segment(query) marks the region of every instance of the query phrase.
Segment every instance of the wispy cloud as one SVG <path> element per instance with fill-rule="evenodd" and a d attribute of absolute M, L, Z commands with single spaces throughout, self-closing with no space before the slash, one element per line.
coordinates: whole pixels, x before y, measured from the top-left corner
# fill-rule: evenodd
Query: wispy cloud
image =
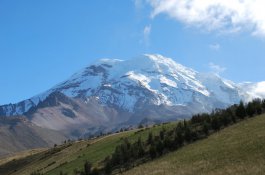
<path fill-rule="evenodd" d="M 211 71 L 219 75 L 219 74 L 223 73 L 226 69 L 226 68 L 211 62 L 208 64 L 210 69 L 211 69 Z"/>
<path fill-rule="evenodd" d="M 134 2 L 134 6 L 135 4 L 136 9 L 141 9 L 142 8 L 144 4 L 144 0 L 133 0 Z"/>
<path fill-rule="evenodd" d="M 148 47 L 149 44 L 149 40 L 151 39 L 149 39 L 152 27 L 150 26 L 152 25 L 148 25 L 144 27 L 143 32 L 143 38 L 144 42 Z"/>
<path fill-rule="evenodd" d="M 209 48 L 215 51 L 219 51 L 221 47 L 220 44 L 216 43 L 212 44 L 211 45 L 210 43 Z"/>
<path fill-rule="evenodd" d="M 208 31 L 215 31 L 233 33 L 243 31 L 248 31 L 255 35 L 261 36 L 265 37 L 265 9 L 264 11 L 265 4 L 265 0 L 199 0 L 145 0 L 152 6 L 153 10 L 151 17 L 154 17 L 162 13 L 167 15 L 173 18 L 186 24 L 198 27 L 204 29 Z"/>

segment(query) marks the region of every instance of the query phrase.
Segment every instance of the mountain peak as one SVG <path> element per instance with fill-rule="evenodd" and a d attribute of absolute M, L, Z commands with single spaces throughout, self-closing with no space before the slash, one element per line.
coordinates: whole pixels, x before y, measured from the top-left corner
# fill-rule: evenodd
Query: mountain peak
<path fill-rule="evenodd" d="M 96 99 L 100 105 L 110 106 L 132 112 L 141 104 L 163 105 L 176 106 L 180 105 L 185 106 L 197 103 L 202 105 L 201 110 L 211 110 L 212 108 L 221 107 L 236 103 L 242 98 L 245 98 L 242 88 L 238 85 L 211 74 L 203 74 L 177 63 L 173 59 L 157 54 L 144 54 L 134 58 L 122 60 L 116 59 L 110 59 L 104 58 L 86 67 L 72 76 L 67 80 L 57 85 L 45 92 L 21 103 L 13 105 L 7 105 L 0 108 L 0 114 L 8 115 L 21 114 L 25 113 L 32 107 L 37 106 L 40 102 L 45 100 L 52 92 L 59 92 L 69 97 L 79 98 L 87 100 L 92 99 Z M 247 88 L 251 90 L 254 88 Z"/>

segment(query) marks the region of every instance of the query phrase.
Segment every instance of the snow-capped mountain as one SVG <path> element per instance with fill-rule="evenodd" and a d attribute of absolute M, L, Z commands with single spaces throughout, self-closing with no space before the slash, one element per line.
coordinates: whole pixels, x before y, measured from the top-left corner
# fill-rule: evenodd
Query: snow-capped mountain
<path fill-rule="evenodd" d="M 128 60 L 103 59 L 85 68 L 68 79 L 45 92 L 30 99 L 14 104 L 5 105 L 0 107 L 0 115 L 9 116 L 27 114 L 39 126 L 50 127 L 50 129 L 63 128 L 63 126 L 55 125 L 51 127 L 50 120 L 55 120 L 62 123 L 66 122 L 67 126 L 78 121 L 80 123 L 85 123 L 86 117 L 79 117 L 68 119 L 63 117 L 65 113 L 58 119 L 59 114 L 54 115 L 57 108 L 53 108 L 49 114 L 43 110 L 34 115 L 32 111 L 38 111 L 40 104 L 57 91 L 66 96 L 60 104 L 64 108 L 60 108 L 60 113 L 67 108 L 69 115 L 69 110 L 76 116 L 92 116 L 100 119 L 101 123 L 113 121 L 108 118 L 110 113 L 115 119 L 120 121 L 115 123 L 127 122 L 139 122 L 146 118 L 161 119 L 166 120 L 187 117 L 194 113 L 203 112 L 209 112 L 216 108 L 222 108 L 237 103 L 241 100 L 247 100 L 258 97 L 265 97 L 264 92 L 259 90 L 262 84 L 236 84 L 217 75 L 201 73 L 177 63 L 171 59 L 160 55 L 151 55 L 147 54 L 136 58 Z M 71 107 L 65 98 L 70 98 L 78 108 Z M 92 113 L 86 113 L 92 108 L 97 109 Z M 258 92 L 253 95 L 254 90 Z"/>

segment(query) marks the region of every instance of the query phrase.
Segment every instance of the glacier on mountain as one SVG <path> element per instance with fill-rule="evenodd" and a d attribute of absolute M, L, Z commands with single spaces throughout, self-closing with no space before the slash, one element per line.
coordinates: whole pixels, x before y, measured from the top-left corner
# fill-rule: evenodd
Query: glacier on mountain
<path fill-rule="evenodd" d="M 45 92 L 32 98 L 13 105 L 5 105 L 0 107 L 0 114 L 8 116 L 13 115 L 19 115 L 25 113 L 32 107 L 36 106 L 53 92 L 60 92 L 69 97 L 81 99 L 87 102 L 91 99 L 95 99 L 102 105 L 121 109 L 133 113 L 138 109 L 150 105 L 187 106 L 197 105 L 199 110 L 193 112 L 208 112 L 216 108 L 222 108 L 237 103 L 241 100 L 248 101 L 254 98 L 264 98 L 265 94 L 264 90 L 265 83 L 248 83 L 236 84 L 231 81 L 224 79 L 217 75 L 208 73 L 201 73 L 177 63 L 171 59 L 157 54 L 147 54 L 128 60 L 106 59 L 102 59 L 76 73 L 67 80 L 57 85 Z"/>

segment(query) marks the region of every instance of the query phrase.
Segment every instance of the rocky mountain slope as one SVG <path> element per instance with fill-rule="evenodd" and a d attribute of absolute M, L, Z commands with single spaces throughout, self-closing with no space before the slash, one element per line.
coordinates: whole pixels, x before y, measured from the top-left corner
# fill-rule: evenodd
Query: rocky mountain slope
<path fill-rule="evenodd" d="M 55 144 L 61 144 L 61 141 L 67 139 L 67 137 L 60 133 L 56 131 L 44 128 L 37 126 L 24 117 L 19 116 L 17 117 L 0 117 L 0 157 L 5 155 L 19 151 L 25 150 L 33 148 L 48 147 L 52 146 Z"/>
<path fill-rule="evenodd" d="M 5 105 L 0 107 L 0 115 L 4 116 L 25 115 L 31 122 L 40 127 L 59 131 L 71 137 L 76 137 L 82 135 L 87 135 L 101 131 L 110 131 L 122 127 L 126 127 L 140 123 L 157 122 L 190 117 L 192 114 L 202 112 L 209 112 L 216 108 L 224 108 L 230 105 L 237 103 L 241 100 L 249 100 L 255 97 L 265 97 L 265 93 L 263 91 L 256 93 L 257 89 L 261 83 L 257 84 L 236 84 L 230 81 L 224 79 L 217 75 L 200 73 L 194 70 L 177 63 L 171 59 L 158 55 L 144 55 L 133 59 L 124 60 L 103 59 L 85 68 L 71 77 L 67 80 L 55 86 L 49 90 L 41 94 L 16 104 Z"/>

